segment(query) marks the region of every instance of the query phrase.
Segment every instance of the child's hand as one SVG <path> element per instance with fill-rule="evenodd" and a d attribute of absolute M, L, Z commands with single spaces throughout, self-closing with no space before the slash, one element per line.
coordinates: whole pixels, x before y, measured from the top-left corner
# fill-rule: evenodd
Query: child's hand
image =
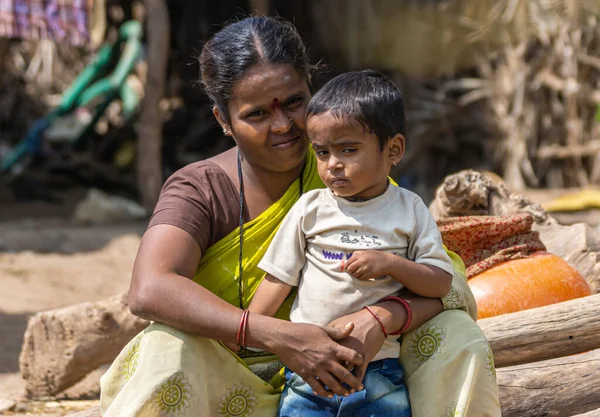
<path fill-rule="evenodd" d="M 355 251 L 350 258 L 343 266 L 343 269 L 356 279 L 363 280 L 376 279 L 384 276 L 389 275 L 390 256 L 395 256 L 385 252 L 376 250 L 367 250 L 363 251 Z"/>

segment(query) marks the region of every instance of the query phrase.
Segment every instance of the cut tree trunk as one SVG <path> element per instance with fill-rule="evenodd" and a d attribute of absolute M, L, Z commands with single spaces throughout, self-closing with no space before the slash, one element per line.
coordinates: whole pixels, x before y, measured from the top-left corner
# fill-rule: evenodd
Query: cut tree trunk
<path fill-rule="evenodd" d="M 38 313 L 29 320 L 19 361 L 21 374 L 26 383 L 27 394 L 30 399 L 54 395 L 71 386 L 82 379 L 90 372 L 105 364 L 110 363 L 133 337 L 147 326 L 148 322 L 132 315 L 129 310 L 126 295 L 121 295 L 93 303 L 84 303 L 60 309 Z"/>
<path fill-rule="evenodd" d="M 65 417 L 102 417 L 100 407 L 95 407 L 90 409 L 70 414 L 69 414 Z"/>
<path fill-rule="evenodd" d="M 593 351 L 568 357 L 498 369 L 497 376 L 503 417 L 569 416 L 587 412 L 598 409 L 600 405 L 600 348 Z"/>
<path fill-rule="evenodd" d="M 560 357 L 582 352 L 600 347 L 600 294 L 586 297 L 538 308 L 480 320 L 478 323 L 490 343 L 494 357 L 496 367 L 500 367 L 525 363 Z"/>
<path fill-rule="evenodd" d="M 581 414 L 579 414 L 571 416 L 572 417 L 600 417 L 600 408 Z"/>
<path fill-rule="evenodd" d="M 162 142 L 163 120 L 159 107 L 160 101 L 164 97 L 170 41 L 170 28 L 168 11 L 165 0 L 145 0 L 146 14 L 146 28 L 148 52 L 148 68 L 147 79 L 142 107 L 137 128 L 138 139 L 137 166 L 137 177 L 138 185 L 144 206 L 151 213 L 158 199 L 162 183 Z"/>

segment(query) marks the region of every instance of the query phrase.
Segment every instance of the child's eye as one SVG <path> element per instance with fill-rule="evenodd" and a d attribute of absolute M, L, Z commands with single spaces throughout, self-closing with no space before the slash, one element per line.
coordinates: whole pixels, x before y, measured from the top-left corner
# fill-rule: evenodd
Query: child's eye
<path fill-rule="evenodd" d="M 328 152 L 325 150 L 315 150 L 315 154 L 318 156 L 323 156 L 327 155 Z"/>
<path fill-rule="evenodd" d="M 342 151 L 344 153 L 351 153 L 356 152 L 357 149 L 355 148 L 343 148 Z"/>

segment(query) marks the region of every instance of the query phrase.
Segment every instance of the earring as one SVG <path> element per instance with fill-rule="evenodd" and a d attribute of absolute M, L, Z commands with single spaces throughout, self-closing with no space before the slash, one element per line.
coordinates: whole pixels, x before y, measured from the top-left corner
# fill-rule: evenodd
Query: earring
<path fill-rule="evenodd" d="M 223 128 L 223 134 L 227 136 L 230 136 L 230 132 L 225 128 Z"/>
<path fill-rule="evenodd" d="M 289 119 L 292 123 L 293 121 L 293 120 L 290 116 Z"/>

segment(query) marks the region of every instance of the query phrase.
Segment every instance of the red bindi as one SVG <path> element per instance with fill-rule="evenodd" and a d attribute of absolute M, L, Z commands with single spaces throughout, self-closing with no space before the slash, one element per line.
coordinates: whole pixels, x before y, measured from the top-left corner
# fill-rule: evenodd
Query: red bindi
<path fill-rule="evenodd" d="M 279 102 L 278 98 L 274 98 L 271 105 L 271 109 L 275 109 L 280 108 L 280 100 Z"/>

